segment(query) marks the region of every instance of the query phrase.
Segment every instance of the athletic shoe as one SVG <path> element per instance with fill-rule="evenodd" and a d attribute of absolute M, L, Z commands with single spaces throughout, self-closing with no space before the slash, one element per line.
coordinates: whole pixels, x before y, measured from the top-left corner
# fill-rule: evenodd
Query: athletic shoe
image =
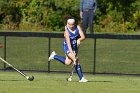
<path fill-rule="evenodd" d="M 83 77 L 82 78 L 79 82 L 88 82 L 88 80 Z"/>
<path fill-rule="evenodd" d="M 55 51 L 53 51 L 50 56 L 48 60 L 49 61 L 53 59 L 54 59 L 55 54 L 56 55 Z"/>

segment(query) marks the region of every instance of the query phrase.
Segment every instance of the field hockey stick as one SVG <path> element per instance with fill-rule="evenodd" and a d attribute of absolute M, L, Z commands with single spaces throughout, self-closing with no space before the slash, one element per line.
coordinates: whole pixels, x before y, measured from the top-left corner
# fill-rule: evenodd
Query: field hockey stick
<path fill-rule="evenodd" d="M 71 72 L 69 78 L 65 79 L 68 81 L 72 81 L 72 77 L 74 74 L 74 72 L 76 64 L 74 63 L 73 63 Z"/>
<path fill-rule="evenodd" d="M 74 74 L 76 63 L 77 58 L 78 60 L 78 56 L 74 61 L 72 65 L 72 67 L 69 78 L 66 78 L 67 81 L 72 81 L 72 78 Z"/>
<path fill-rule="evenodd" d="M 7 64 L 7 65 L 11 67 L 16 71 L 27 79 L 27 80 L 32 81 L 34 80 L 34 76 L 28 77 L 30 76 L 28 76 L 24 73 L 20 71 L 10 64 L 5 60 L 4 59 L 0 57 L 0 60 Z"/>

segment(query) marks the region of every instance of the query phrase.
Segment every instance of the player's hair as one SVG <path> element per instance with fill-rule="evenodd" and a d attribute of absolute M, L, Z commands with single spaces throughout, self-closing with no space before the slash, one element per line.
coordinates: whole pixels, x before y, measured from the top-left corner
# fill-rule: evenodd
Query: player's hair
<path fill-rule="evenodd" d="M 70 15 L 65 15 L 64 18 L 64 24 L 66 25 L 67 24 L 67 20 L 70 19 L 76 19 Z M 76 22 L 75 21 L 75 23 L 76 23 Z"/>

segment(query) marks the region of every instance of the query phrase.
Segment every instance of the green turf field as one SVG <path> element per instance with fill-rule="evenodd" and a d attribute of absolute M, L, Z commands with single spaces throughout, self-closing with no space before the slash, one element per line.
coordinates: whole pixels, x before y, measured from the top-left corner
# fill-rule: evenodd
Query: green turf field
<path fill-rule="evenodd" d="M 33 75 L 35 78 L 35 80 L 33 81 L 29 81 L 17 73 L 15 72 L 5 72 L 1 71 L 0 74 L 0 93 L 140 93 L 140 77 L 134 76 L 123 76 L 99 75 L 85 74 L 84 73 L 85 77 L 90 81 L 86 83 L 80 83 L 78 82 L 78 78 L 76 74 L 73 77 L 73 81 L 69 82 L 65 80 L 69 75 L 68 73 L 63 73 L 59 74 L 53 73 L 47 74 L 49 73 L 40 73 L 24 72 L 29 75 Z"/>

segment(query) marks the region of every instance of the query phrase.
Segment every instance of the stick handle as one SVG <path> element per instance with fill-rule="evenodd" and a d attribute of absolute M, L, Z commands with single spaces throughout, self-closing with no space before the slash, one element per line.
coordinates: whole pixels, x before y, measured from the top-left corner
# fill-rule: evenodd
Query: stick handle
<path fill-rule="evenodd" d="M 25 77 L 28 76 L 14 67 L 9 63 L 2 58 L 0 56 L 0 60 L 1 60 L 8 65 L 18 72 L 23 76 Z"/>

